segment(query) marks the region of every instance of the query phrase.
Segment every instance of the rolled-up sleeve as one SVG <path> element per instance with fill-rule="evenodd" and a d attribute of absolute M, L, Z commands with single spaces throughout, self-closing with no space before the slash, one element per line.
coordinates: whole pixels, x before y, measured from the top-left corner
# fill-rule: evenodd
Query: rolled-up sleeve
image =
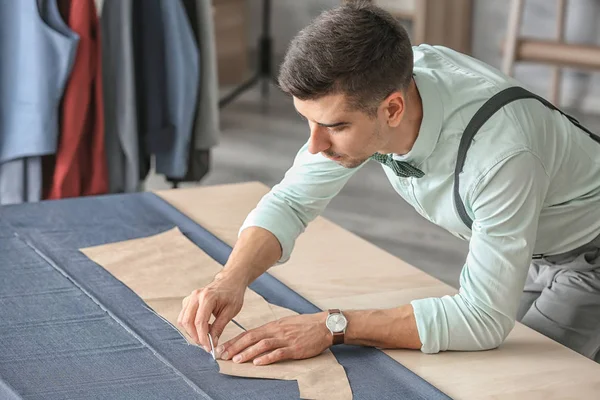
<path fill-rule="evenodd" d="M 469 351 L 485 350 L 498 347 L 514 327 L 516 315 L 535 244 L 539 217 L 550 181 L 541 162 L 533 153 L 523 151 L 499 163 L 480 180 L 473 192 L 471 204 L 474 220 L 468 255 L 460 277 L 460 289 L 458 295 L 412 301 L 423 353 L 435 353 L 446 350 Z"/>
<path fill-rule="evenodd" d="M 261 227 L 271 232 L 278 240 L 282 249 L 282 256 L 278 263 L 284 263 L 289 260 L 297 238 L 305 229 L 309 223 L 322 213 L 333 197 L 337 195 L 349 179 L 363 164 L 355 168 L 345 168 L 319 154 L 314 155 L 309 153 L 305 144 L 296 155 L 293 165 L 286 173 L 281 182 L 273 187 L 259 202 L 247 217 L 239 231 L 240 235 L 244 229 L 253 226 Z"/>

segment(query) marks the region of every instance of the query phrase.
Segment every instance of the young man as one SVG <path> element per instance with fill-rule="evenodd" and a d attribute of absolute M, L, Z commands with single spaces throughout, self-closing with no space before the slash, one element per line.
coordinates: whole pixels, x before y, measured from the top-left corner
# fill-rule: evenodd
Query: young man
<path fill-rule="evenodd" d="M 353 174 L 371 158 L 381 162 L 391 184 L 422 216 L 470 242 L 470 250 L 460 278 L 460 293 L 452 297 L 422 299 L 388 310 L 328 312 L 282 319 L 249 332 L 216 348 L 223 359 L 260 364 L 315 356 L 335 342 L 392 348 L 410 348 L 432 353 L 448 350 L 471 351 L 495 348 L 503 342 L 517 320 L 595 360 L 600 362 L 600 145 L 576 123 L 538 98 L 520 98 L 519 83 L 477 60 L 442 47 L 412 46 L 405 31 L 389 14 L 373 6 L 354 3 L 325 12 L 292 41 L 279 75 L 280 87 L 293 97 L 295 109 L 307 120 L 311 136 L 280 184 L 276 185 L 251 212 L 240 231 L 240 238 L 225 268 L 209 286 L 196 290 L 184 300 L 179 322 L 202 346 L 209 347 L 208 332 L 217 340 L 225 325 L 240 311 L 245 287 L 276 262 L 286 262 L 298 235 L 317 217 Z M 212 325 L 207 324 L 212 313 L 216 318 Z"/>

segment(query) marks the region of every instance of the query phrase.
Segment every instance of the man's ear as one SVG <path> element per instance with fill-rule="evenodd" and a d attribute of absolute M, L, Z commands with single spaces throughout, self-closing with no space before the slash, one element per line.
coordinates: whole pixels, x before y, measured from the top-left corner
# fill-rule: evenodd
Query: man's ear
<path fill-rule="evenodd" d="M 384 116 L 386 119 L 389 126 L 393 128 L 397 127 L 400 123 L 404 115 L 406 103 L 405 102 L 404 94 L 399 91 L 395 91 L 386 98 L 383 102 L 383 106 Z"/>

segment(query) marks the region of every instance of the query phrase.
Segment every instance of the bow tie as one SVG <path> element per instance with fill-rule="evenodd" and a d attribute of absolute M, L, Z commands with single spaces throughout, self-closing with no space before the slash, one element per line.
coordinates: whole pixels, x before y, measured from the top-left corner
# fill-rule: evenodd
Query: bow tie
<path fill-rule="evenodd" d="M 370 158 L 376 161 L 387 166 L 393 170 L 397 176 L 406 178 L 411 177 L 421 178 L 425 174 L 419 169 L 406 162 L 395 160 L 391 154 L 384 155 L 379 153 L 376 153 Z"/>

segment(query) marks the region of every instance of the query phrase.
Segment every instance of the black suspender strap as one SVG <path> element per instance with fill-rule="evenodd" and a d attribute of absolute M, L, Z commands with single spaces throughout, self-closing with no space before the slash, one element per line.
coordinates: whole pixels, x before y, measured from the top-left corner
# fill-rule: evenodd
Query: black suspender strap
<path fill-rule="evenodd" d="M 521 87 L 510 87 L 499 92 L 490 98 L 475 114 L 469 122 L 463 133 L 459 146 L 457 160 L 454 175 L 454 201 L 456 210 L 464 224 L 471 230 L 473 221 L 468 214 L 459 193 L 459 183 L 460 175 L 463 169 L 467 153 L 470 146 L 475 135 L 488 119 L 504 106 L 516 100 L 530 98 L 536 99 L 541 102 L 550 109 L 558 111 L 571 121 L 577 127 L 588 133 L 593 140 L 600 143 L 600 138 L 596 136 L 590 131 L 581 125 L 577 119 L 565 113 L 543 98 Z"/>

